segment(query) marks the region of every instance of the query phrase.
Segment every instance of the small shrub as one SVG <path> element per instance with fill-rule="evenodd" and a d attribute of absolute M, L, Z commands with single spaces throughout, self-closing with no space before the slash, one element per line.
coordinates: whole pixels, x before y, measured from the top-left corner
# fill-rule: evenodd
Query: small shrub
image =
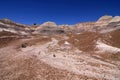
<path fill-rule="evenodd" d="M 53 57 L 56 57 L 55 53 L 54 55 L 53 53 Z"/>
<path fill-rule="evenodd" d="M 23 48 L 25 48 L 29 45 L 27 43 L 23 43 L 21 46 Z"/>

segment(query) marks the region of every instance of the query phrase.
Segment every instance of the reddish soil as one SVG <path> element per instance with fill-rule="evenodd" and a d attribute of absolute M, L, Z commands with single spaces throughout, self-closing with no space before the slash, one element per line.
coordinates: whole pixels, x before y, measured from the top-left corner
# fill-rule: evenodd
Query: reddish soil
<path fill-rule="evenodd" d="M 116 30 L 105 34 L 104 36 L 105 40 L 109 45 L 120 48 L 120 30 Z M 110 36 L 110 37 L 109 38 L 109 36 Z"/>
<path fill-rule="evenodd" d="M 5 36 L 14 36 L 18 35 L 10 32 L 3 31 L 1 32 L 0 33 L 0 37 Z"/>
<path fill-rule="evenodd" d="M 9 43 L 15 41 L 13 40 L 17 40 L 17 38 L 13 37 L 7 37 L 5 38 L 0 38 L 0 48 L 7 46 L 8 46 Z"/>
<path fill-rule="evenodd" d="M 35 57 L 37 56 L 32 55 L 34 56 L 26 56 L 28 57 L 24 56 L 14 57 L 9 55 L 9 57 L 6 56 L 6 59 L 4 56 L 3 59 L 0 55 L 1 60 L 0 58 L 0 73 L 1 71 L 0 75 L 0 79 L 3 80 L 9 80 L 7 79 L 12 80 L 75 80 L 77 78 L 79 80 L 81 79 L 85 80 L 89 79 L 93 80 L 97 80 L 97 79 L 90 77 L 89 77 L 82 75 L 77 75 L 73 73 L 69 72 L 68 71 L 55 68 L 52 67 L 42 62 Z M 6 68 L 9 67 L 8 69 Z"/>
<path fill-rule="evenodd" d="M 71 38 L 68 39 L 69 44 L 70 43 L 79 49 L 86 52 L 90 51 L 94 51 L 95 50 L 96 42 L 98 39 L 102 37 L 100 34 L 93 32 L 85 32 L 81 34 L 69 34 L 67 35 Z M 78 40 L 78 41 L 77 42 L 77 40 Z"/>

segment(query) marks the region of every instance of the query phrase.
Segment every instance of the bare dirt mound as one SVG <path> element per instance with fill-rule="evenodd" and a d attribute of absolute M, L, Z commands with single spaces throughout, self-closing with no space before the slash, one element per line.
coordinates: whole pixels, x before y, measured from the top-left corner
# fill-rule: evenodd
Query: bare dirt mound
<path fill-rule="evenodd" d="M 8 46 L 9 43 L 15 41 L 13 40 L 17 40 L 17 38 L 15 37 L 7 37 L 3 38 L 0 38 L 0 48 Z"/>
<path fill-rule="evenodd" d="M 105 42 L 112 46 L 120 48 L 120 30 L 116 30 L 105 34 L 104 37 Z"/>
<path fill-rule="evenodd" d="M 1 31 L 3 32 L 0 32 L 0 37 L 5 36 L 17 36 L 17 34 L 5 31 Z"/>
<path fill-rule="evenodd" d="M 40 36 L 38 37 L 30 38 L 30 39 L 23 42 L 24 45 L 24 43 L 27 44 L 28 46 L 37 45 L 35 44 L 40 44 L 41 45 L 51 41 L 51 37 L 44 36 Z"/>
<path fill-rule="evenodd" d="M 102 37 L 101 34 L 93 32 L 83 32 L 85 33 L 77 34 L 68 34 L 69 37 L 68 42 L 70 43 L 74 46 L 81 50 L 86 52 L 90 51 L 94 51 L 95 50 L 96 42 L 98 39 Z"/>

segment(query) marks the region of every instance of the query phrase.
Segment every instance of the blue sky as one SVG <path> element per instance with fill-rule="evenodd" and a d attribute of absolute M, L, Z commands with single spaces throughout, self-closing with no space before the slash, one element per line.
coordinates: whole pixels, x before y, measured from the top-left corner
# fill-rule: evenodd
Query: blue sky
<path fill-rule="evenodd" d="M 5 18 L 7 18 L 13 20 L 13 21 L 25 24 L 31 24 L 36 23 L 40 24 L 47 21 L 53 21 L 57 23 L 58 24 L 75 24 L 81 22 L 91 21 L 95 21 L 100 17 L 104 15 L 111 15 L 113 16 L 120 15 L 120 0 L 0 0 L 0 19 Z"/>

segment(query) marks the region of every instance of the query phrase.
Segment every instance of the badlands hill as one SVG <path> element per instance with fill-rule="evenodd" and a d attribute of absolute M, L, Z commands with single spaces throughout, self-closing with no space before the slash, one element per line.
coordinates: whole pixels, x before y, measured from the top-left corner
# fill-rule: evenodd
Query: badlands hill
<path fill-rule="evenodd" d="M 54 22 L 46 22 L 40 25 L 27 25 L 16 23 L 8 19 L 4 19 L 0 20 L 0 80 L 120 80 L 120 16 L 116 16 L 114 17 L 106 15 L 107 16 L 103 16 L 96 21 L 94 22 L 88 22 L 80 23 L 73 25 L 58 25 Z"/>

